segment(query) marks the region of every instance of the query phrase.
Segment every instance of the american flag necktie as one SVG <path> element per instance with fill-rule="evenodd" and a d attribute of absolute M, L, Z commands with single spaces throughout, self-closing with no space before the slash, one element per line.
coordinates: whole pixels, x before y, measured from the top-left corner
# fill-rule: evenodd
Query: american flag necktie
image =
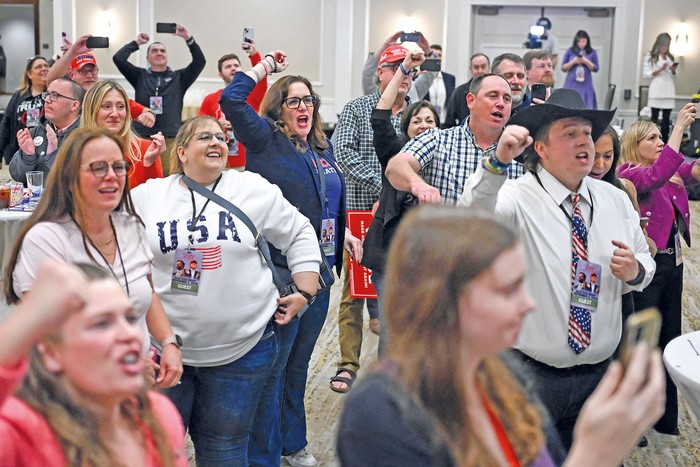
<path fill-rule="evenodd" d="M 591 314 L 589 310 L 571 304 L 568 328 L 568 340 L 569 346 L 573 349 L 576 354 L 580 354 L 590 345 L 591 337 Z M 572 227 L 572 268 L 571 275 L 572 291 L 574 286 L 576 270 L 579 259 L 587 260 L 587 232 L 579 204 L 580 194 L 571 194 L 571 199 L 573 204 Z"/>

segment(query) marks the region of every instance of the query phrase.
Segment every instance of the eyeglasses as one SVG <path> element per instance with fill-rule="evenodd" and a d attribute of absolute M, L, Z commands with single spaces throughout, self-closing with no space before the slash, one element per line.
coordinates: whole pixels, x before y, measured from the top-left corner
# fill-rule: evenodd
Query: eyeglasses
<path fill-rule="evenodd" d="M 63 98 L 74 101 L 77 101 L 77 99 L 67 96 L 61 94 L 57 92 L 50 92 L 46 91 L 42 92 L 42 98 L 43 98 L 45 102 L 52 102 L 58 100 L 59 98 Z"/>
<path fill-rule="evenodd" d="M 390 69 L 395 73 L 398 71 L 401 64 L 385 64 L 380 68 L 385 68 Z M 409 75 L 406 76 L 411 76 L 411 78 L 416 78 L 416 77 L 418 73 L 418 69 L 417 68 L 413 68 L 413 69 L 409 71 Z"/>
<path fill-rule="evenodd" d="M 194 139 L 199 142 L 208 142 L 215 138 L 221 143 L 225 143 L 227 140 L 226 134 L 222 133 L 202 132 L 194 133 Z"/>
<path fill-rule="evenodd" d="M 81 76 L 85 76 L 90 75 L 97 76 L 99 71 L 99 67 L 90 67 L 92 68 L 86 67 L 81 68 L 83 69 L 77 70 L 77 73 L 81 75 Z"/>
<path fill-rule="evenodd" d="M 291 97 L 284 99 L 284 102 L 287 107 L 292 110 L 299 108 L 302 101 L 306 107 L 312 107 L 316 105 L 317 99 L 315 95 L 308 95 L 301 98 L 297 97 Z"/>
<path fill-rule="evenodd" d="M 111 162 L 101 161 L 96 161 L 89 164 L 81 164 L 81 167 L 89 167 L 89 168 L 93 175 L 99 178 L 103 178 L 107 175 L 110 165 L 116 176 L 123 176 L 127 174 L 130 167 L 129 161 L 123 160 L 118 161 Z"/>

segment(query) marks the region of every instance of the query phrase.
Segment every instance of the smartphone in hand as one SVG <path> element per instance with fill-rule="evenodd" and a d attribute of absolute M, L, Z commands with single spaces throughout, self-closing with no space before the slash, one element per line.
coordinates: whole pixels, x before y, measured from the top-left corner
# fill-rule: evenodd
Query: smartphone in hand
<path fill-rule="evenodd" d="M 109 37 L 91 36 L 86 41 L 86 47 L 93 49 L 100 48 L 109 48 Z"/>
<path fill-rule="evenodd" d="M 176 32 L 177 24 L 175 23 L 157 23 L 156 26 L 156 32 L 159 33 L 174 33 Z"/>
<path fill-rule="evenodd" d="M 633 349 L 639 342 L 645 342 L 650 349 L 657 348 L 662 318 L 657 308 L 649 308 L 630 315 L 624 324 L 624 327 L 620 350 L 620 360 L 625 368 L 628 363 Z"/>
<path fill-rule="evenodd" d="M 543 84 L 533 84 L 531 87 L 531 99 L 538 99 L 545 102 L 546 98 L 547 86 Z"/>
<path fill-rule="evenodd" d="M 252 39 L 254 39 L 254 28 L 250 27 L 247 27 L 243 29 L 243 42 L 251 42 Z"/>

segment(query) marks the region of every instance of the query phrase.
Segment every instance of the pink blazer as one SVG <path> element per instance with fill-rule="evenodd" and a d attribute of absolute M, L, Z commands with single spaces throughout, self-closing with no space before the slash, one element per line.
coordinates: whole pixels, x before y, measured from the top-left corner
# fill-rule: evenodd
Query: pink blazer
<path fill-rule="evenodd" d="M 674 217 L 674 206 L 687 227 L 683 235 L 686 242 L 690 247 L 690 218 L 688 197 L 684 185 L 698 183 L 691 175 L 692 168 L 697 161 L 686 162 L 682 155 L 666 145 L 663 149 L 658 159 L 650 166 L 640 166 L 628 162 L 621 165 L 618 169 L 618 176 L 631 181 L 637 189 L 641 216 L 649 218 L 647 232 L 659 249 L 666 248 Z M 680 184 L 669 181 L 675 175 L 684 182 Z"/>

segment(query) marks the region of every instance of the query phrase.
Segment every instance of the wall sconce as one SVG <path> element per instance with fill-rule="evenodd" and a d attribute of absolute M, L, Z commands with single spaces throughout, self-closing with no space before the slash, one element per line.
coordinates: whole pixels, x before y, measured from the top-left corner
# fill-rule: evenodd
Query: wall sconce
<path fill-rule="evenodd" d="M 680 22 L 675 26 L 671 35 L 672 37 L 671 49 L 673 54 L 681 57 L 688 54 L 690 52 L 691 46 L 689 38 L 690 34 L 690 26 L 685 22 Z"/>
<path fill-rule="evenodd" d="M 114 26 L 114 16 L 109 10 L 103 10 L 98 13 L 97 28 L 97 34 L 108 37 L 110 37 Z"/>
<path fill-rule="evenodd" d="M 420 31 L 419 25 L 419 21 L 415 17 L 409 16 L 405 16 L 399 20 L 399 31 L 409 32 Z"/>

